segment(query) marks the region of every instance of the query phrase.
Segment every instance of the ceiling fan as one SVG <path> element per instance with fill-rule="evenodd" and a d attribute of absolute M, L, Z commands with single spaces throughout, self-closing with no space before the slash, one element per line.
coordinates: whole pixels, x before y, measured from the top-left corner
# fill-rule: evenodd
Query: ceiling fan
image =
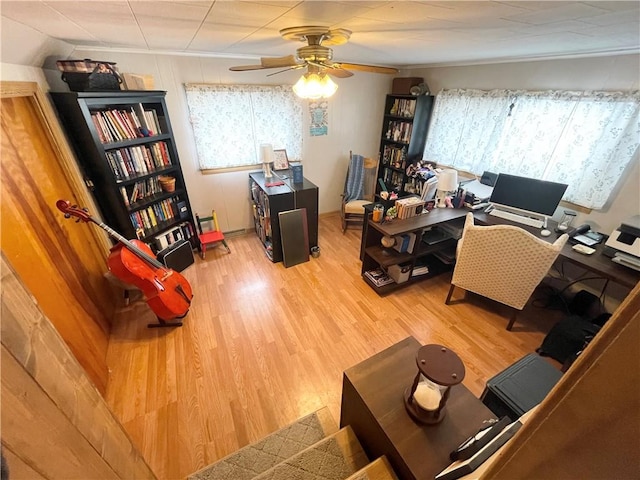
<path fill-rule="evenodd" d="M 394 68 L 378 66 L 338 62 L 333 62 L 333 51 L 329 46 L 345 44 L 349 39 L 352 32 L 341 28 L 335 29 L 319 26 L 302 26 L 282 29 L 279 33 L 285 39 L 306 42 L 307 46 L 298 48 L 295 55 L 274 58 L 262 57 L 259 65 L 250 65 L 231 67 L 230 71 L 244 71 L 279 68 L 283 70 L 268 75 L 274 75 L 289 70 L 306 68 L 310 74 L 321 74 L 325 73 L 340 78 L 347 78 L 354 74 L 349 70 L 387 74 L 394 74 L 399 72 Z"/>

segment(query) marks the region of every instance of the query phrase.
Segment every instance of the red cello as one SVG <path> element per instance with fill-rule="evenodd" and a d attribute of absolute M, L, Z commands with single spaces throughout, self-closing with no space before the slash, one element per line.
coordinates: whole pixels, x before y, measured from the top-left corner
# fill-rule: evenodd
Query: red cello
<path fill-rule="evenodd" d="M 166 267 L 156 259 L 151 250 L 145 243 L 137 239 L 128 240 L 107 225 L 94 219 L 86 210 L 71 205 L 69 201 L 59 199 L 56 203 L 57 208 L 63 212 L 66 218 L 73 216 L 84 222 L 92 222 L 106 231 L 119 242 L 112 249 L 107 261 L 109 269 L 116 277 L 124 282 L 135 285 L 144 293 L 147 303 L 158 318 L 160 323 L 147 325 L 150 327 L 159 326 L 181 326 L 181 322 L 165 323 L 169 321 L 182 318 L 188 313 L 193 295 L 191 287 L 187 280 L 179 273 Z"/>

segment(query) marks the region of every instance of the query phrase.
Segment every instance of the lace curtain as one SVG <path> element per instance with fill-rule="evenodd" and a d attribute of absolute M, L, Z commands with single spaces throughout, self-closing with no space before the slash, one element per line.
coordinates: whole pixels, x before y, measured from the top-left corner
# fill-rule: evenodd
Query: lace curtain
<path fill-rule="evenodd" d="M 594 209 L 603 207 L 630 162 L 637 158 L 640 133 L 640 92 L 572 92 L 554 91 L 538 92 L 499 90 L 488 91 L 470 90 L 443 90 L 437 97 L 423 158 L 477 174 L 487 171 L 524 176 L 569 184 L 563 200 Z"/>
<path fill-rule="evenodd" d="M 186 84 L 185 88 L 190 120 L 193 129 L 199 164 L 202 170 L 254 165 L 260 163 L 259 148 L 262 143 L 272 144 L 275 149 L 286 149 L 289 160 L 298 160 L 302 159 L 303 119 L 302 102 L 292 91 L 290 86 L 231 85 Z"/>

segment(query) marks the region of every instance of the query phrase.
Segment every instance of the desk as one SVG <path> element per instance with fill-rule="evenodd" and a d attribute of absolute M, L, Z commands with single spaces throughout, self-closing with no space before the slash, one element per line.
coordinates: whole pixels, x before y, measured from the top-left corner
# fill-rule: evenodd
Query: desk
<path fill-rule="evenodd" d="M 449 455 L 459 444 L 479 430 L 483 421 L 495 418 L 494 414 L 462 384 L 452 386 L 446 408 L 448 413 L 438 425 L 418 425 L 411 419 L 404 406 L 403 395 L 404 389 L 411 385 L 417 372 L 415 356 L 421 345 L 415 338 L 409 337 L 344 372 L 340 426 L 350 425 L 371 460 L 385 454 L 400 479 L 419 479 L 430 480 L 450 464 Z"/>
<path fill-rule="evenodd" d="M 404 220 L 395 220 L 391 222 L 380 224 L 373 222 L 368 214 L 369 221 L 364 221 L 360 257 L 363 262 L 362 273 L 378 266 L 385 268 L 393 264 L 404 262 L 414 261 L 419 257 L 426 256 L 429 252 L 422 250 L 411 255 L 388 255 L 388 249 L 381 248 L 380 239 L 384 236 L 393 236 L 408 232 L 421 232 L 423 229 L 464 217 L 470 211 L 466 209 L 435 209 L 428 213 Z M 590 272 L 619 284 L 632 290 L 640 280 L 640 272 L 634 270 L 615 263 L 608 257 L 603 254 L 603 244 L 595 246 L 596 252 L 589 256 L 578 253 L 572 249 L 572 245 L 568 241 L 559 254 L 559 258 L 570 262 Z M 475 222 L 480 225 L 514 225 L 528 231 L 539 238 L 551 242 L 555 241 L 559 235 L 554 233 L 548 237 L 540 237 L 540 229 L 512 222 L 508 220 L 486 214 L 482 211 L 474 211 Z M 395 284 L 378 287 L 371 285 L 377 293 L 384 294 L 424 278 L 412 279 L 408 282 L 400 285 Z M 434 275 L 444 270 L 441 266 L 434 265 Z M 550 220 L 547 225 L 552 232 L 557 223 Z"/>
<path fill-rule="evenodd" d="M 603 254 L 604 243 L 594 246 L 596 252 L 591 255 L 584 255 L 579 253 L 572 249 L 572 244 L 568 241 L 560 252 L 560 258 L 568 261 L 582 268 L 619 284 L 632 290 L 640 280 L 640 272 L 618 264 L 614 262 L 608 257 Z M 555 241 L 560 235 L 553 232 L 556 222 L 550 220 L 547 224 L 553 235 L 547 237 L 541 237 L 539 229 L 515 223 L 508 220 L 492 216 L 483 212 L 474 212 L 474 218 L 477 224 L 486 225 L 514 225 L 522 228 L 530 232 L 538 237 L 551 242 Z"/>

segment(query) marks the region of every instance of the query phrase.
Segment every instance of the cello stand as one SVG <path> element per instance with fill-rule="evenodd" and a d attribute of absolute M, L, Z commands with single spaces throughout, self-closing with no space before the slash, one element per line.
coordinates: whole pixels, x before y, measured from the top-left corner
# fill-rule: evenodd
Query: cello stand
<path fill-rule="evenodd" d="M 179 327 L 183 325 L 182 321 L 176 322 L 167 322 L 162 319 L 158 317 L 157 316 L 158 322 L 159 323 L 151 323 L 146 326 L 149 328 L 154 328 L 173 327 Z"/>

